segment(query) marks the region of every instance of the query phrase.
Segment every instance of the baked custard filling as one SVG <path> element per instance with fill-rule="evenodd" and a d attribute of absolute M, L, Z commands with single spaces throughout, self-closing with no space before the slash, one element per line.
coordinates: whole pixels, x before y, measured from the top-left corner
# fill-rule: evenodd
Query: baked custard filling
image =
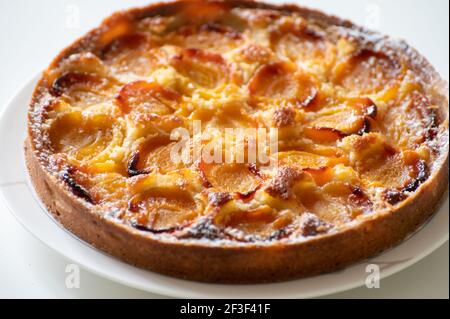
<path fill-rule="evenodd" d="M 150 16 L 117 15 L 109 19 L 103 28 L 91 34 L 91 40 L 53 65 L 45 72 L 39 93 L 30 113 L 31 136 L 41 163 L 75 195 L 99 214 L 130 226 L 141 232 L 185 240 L 224 240 L 241 243 L 286 240 L 302 240 L 335 232 L 376 215 L 407 200 L 429 178 L 442 155 L 442 145 L 448 142 L 448 133 L 432 87 L 426 84 L 400 53 L 382 46 L 385 39 L 302 16 L 298 13 L 256 8 L 228 8 L 222 3 L 192 3 L 173 13 Z M 224 143 L 227 138 L 237 142 L 236 133 L 250 129 L 276 133 L 276 152 L 263 151 L 266 161 L 258 157 L 250 159 L 247 153 L 251 143 L 249 139 L 240 139 L 241 161 L 225 161 L 233 150 Z M 187 161 L 173 160 L 180 141 L 173 138 L 180 129 L 193 139 L 183 144 Z M 195 145 L 195 123 L 200 123 L 204 131 L 214 132 Z M 195 149 L 210 153 L 213 144 L 216 161 L 193 156 Z"/>

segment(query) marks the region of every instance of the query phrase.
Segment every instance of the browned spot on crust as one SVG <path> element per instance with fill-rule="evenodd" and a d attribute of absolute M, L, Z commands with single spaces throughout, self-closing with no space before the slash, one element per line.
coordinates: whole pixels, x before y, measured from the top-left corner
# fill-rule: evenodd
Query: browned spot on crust
<path fill-rule="evenodd" d="M 208 200 L 213 206 L 218 207 L 222 206 L 228 202 L 232 200 L 232 196 L 228 193 L 224 192 L 213 192 L 208 194 Z"/>
<path fill-rule="evenodd" d="M 321 234 L 323 234 L 329 231 L 331 227 L 329 224 L 319 219 L 316 215 L 309 213 L 304 213 L 300 218 L 300 225 L 301 235 L 305 237 L 309 237 L 314 236 Z"/>
<path fill-rule="evenodd" d="M 147 174 L 148 172 L 144 170 L 139 170 L 137 167 L 139 163 L 140 159 L 140 153 L 138 152 L 134 152 L 136 153 L 133 153 L 128 162 L 127 166 L 127 170 L 130 177 L 136 176 L 144 174 Z"/>
<path fill-rule="evenodd" d="M 283 199 L 288 199 L 291 195 L 290 191 L 295 181 L 299 179 L 302 175 L 300 172 L 289 167 L 283 167 L 279 168 L 275 177 L 270 182 L 265 191 L 272 196 L 276 197 L 280 197 Z"/>
<path fill-rule="evenodd" d="M 250 63 L 254 63 L 256 62 L 261 63 L 265 63 L 269 62 L 272 55 L 271 51 L 264 47 L 254 44 L 250 44 L 246 46 L 240 51 L 245 61 Z"/>
<path fill-rule="evenodd" d="M 239 192 L 236 194 L 237 198 L 245 202 L 248 202 L 252 200 L 255 196 L 258 190 L 261 189 L 261 185 L 260 184 L 257 188 L 246 193 L 239 193 Z"/>
<path fill-rule="evenodd" d="M 373 203 L 360 187 L 354 187 L 349 197 L 349 201 L 357 208 L 362 210 L 364 213 L 368 213 L 372 211 L 373 209 Z"/>
<path fill-rule="evenodd" d="M 254 197 L 257 191 L 258 190 L 253 190 L 249 192 L 242 194 L 244 193 L 237 193 L 237 198 L 245 202 L 251 201 Z"/>
<path fill-rule="evenodd" d="M 386 189 L 383 193 L 383 199 L 392 205 L 395 205 L 402 201 L 406 199 L 406 195 L 402 192 L 395 189 Z"/>
<path fill-rule="evenodd" d="M 177 235 L 178 238 L 183 239 L 205 239 L 214 240 L 221 239 L 225 237 L 223 231 L 215 225 L 214 225 L 210 216 L 206 216 L 199 219 L 190 227 L 184 229 L 181 234 Z"/>
<path fill-rule="evenodd" d="M 431 103 L 429 99 L 425 96 L 423 94 L 415 93 L 412 102 L 414 106 L 418 111 L 424 122 L 426 129 L 424 138 L 427 140 L 431 140 L 435 138 L 438 132 L 439 121 L 438 116 L 435 110 L 431 107 Z"/>
<path fill-rule="evenodd" d="M 260 178 L 261 179 L 263 179 L 263 175 L 260 170 L 255 163 L 252 163 L 248 165 L 249 171 L 254 175 Z"/>
<path fill-rule="evenodd" d="M 203 24 L 200 28 L 200 31 L 215 32 L 222 34 L 227 37 L 231 39 L 236 40 L 242 39 L 242 35 L 240 31 L 212 22 L 211 22 Z"/>
<path fill-rule="evenodd" d="M 74 167 L 67 167 L 59 174 L 60 178 L 68 185 L 70 189 L 73 193 L 74 194 L 79 197 L 82 198 L 91 204 L 95 204 L 91 196 L 87 190 L 76 181 L 73 175 L 76 170 Z"/>
<path fill-rule="evenodd" d="M 300 102 L 300 104 L 303 108 L 307 110 L 311 110 L 315 108 L 318 104 L 319 98 L 319 90 L 315 87 L 311 87 L 310 93 L 309 94 L 304 100 Z"/>
<path fill-rule="evenodd" d="M 408 193 L 415 192 L 420 186 L 423 183 L 428 179 L 429 175 L 429 170 L 424 160 L 417 158 L 412 158 L 413 163 L 405 163 L 411 171 L 409 173 L 411 177 L 410 181 L 402 188 L 394 189 L 390 188 L 385 190 L 383 193 L 383 199 L 393 206 L 400 202 L 404 200 L 408 197 Z"/>
<path fill-rule="evenodd" d="M 365 118 L 363 122 L 363 126 L 361 128 L 357 133 L 357 134 L 362 136 L 363 135 L 367 133 L 370 133 L 371 129 L 371 123 L 369 119 L 367 118 Z"/>
<path fill-rule="evenodd" d="M 302 31 L 302 32 L 300 35 L 301 37 L 306 38 L 311 41 L 317 41 L 324 40 L 324 36 L 323 32 L 321 32 L 313 28 L 306 26 Z"/>
<path fill-rule="evenodd" d="M 367 99 L 366 110 L 367 110 L 366 115 L 372 118 L 372 119 L 376 119 L 378 113 L 378 109 L 376 105 L 371 99 Z"/>
<path fill-rule="evenodd" d="M 172 233 L 183 228 L 184 227 L 174 227 L 163 229 L 154 229 L 149 227 L 145 225 L 142 225 L 138 223 L 134 222 L 133 222 L 131 223 L 130 223 L 132 227 L 140 231 L 147 232 L 155 234 Z"/>
<path fill-rule="evenodd" d="M 209 181 L 205 173 L 205 164 L 200 160 L 196 162 L 194 166 L 196 170 L 200 176 L 201 179 L 204 187 L 207 188 L 212 188 L 213 186 Z"/>
<path fill-rule="evenodd" d="M 357 133 L 358 135 L 362 135 L 366 133 L 370 133 L 372 126 L 372 121 L 376 120 L 378 113 L 378 106 L 374 103 L 372 99 L 365 97 L 367 98 L 360 98 L 354 99 L 350 102 L 355 109 L 359 112 L 363 114 L 364 118 L 362 126 Z"/>
<path fill-rule="evenodd" d="M 428 179 L 429 175 L 429 170 L 424 160 L 418 160 L 416 164 L 414 166 L 414 172 L 415 176 L 413 180 L 407 185 L 405 187 L 403 190 L 405 192 L 413 192 L 417 190 L 420 185 Z"/>
<path fill-rule="evenodd" d="M 294 231 L 294 228 L 289 226 L 287 226 L 274 232 L 269 236 L 267 240 L 269 241 L 273 241 L 280 240 L 284 238 L 288 238 Z"/>
<path fill-rule="evenodd" d="M 284 107 L 279 109 L 275 110 L 273 118 L 273 124 L 278 128 L 286 127 L 295 123 L 295 116 L 296 114 L 294 109 L 290 107 Z"/>

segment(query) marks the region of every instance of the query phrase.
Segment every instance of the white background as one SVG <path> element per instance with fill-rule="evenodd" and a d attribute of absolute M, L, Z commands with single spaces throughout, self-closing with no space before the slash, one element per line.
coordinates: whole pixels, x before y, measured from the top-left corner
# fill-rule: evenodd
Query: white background
<path fill-rule="evenodd" d="M 0 0 L 0 110 L 23 83 L 44 68 L 60 50 L 100 23 L 101 19 L 118 9 L 148 4 L 150 0 L 13 0 Z M 81 289 L 66 289 L 65 284 L 65 268 L 68 261 L 43 245 L 24 230 L 14 219 L 4 205 L 0 202 L 0 298 L 153 298 L 157 296 L 119 285 L 86 272 L 81 272 Z M 297 3 L 320 9 L 371 27 L 393 36 L 403 38 L 425 55 L 448 81 L 449 73 L 449 0 L 297 0 Z M 448 243 L 424 260 L 404 271 L 382 281 L 380 289 L 370 290 L 366 288 L 360 288 L 332 296 L 332 298 L 449 298 L 449 247 Z"/>

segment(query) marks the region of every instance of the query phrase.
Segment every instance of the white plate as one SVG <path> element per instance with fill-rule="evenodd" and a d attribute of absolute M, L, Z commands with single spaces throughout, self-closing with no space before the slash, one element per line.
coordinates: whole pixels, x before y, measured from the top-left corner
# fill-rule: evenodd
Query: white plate
<path fill-rule="evenodd" d="M 0 171 L 0 194 L 9 209 L 22 225 L 45 244 L 84 268 L 108 279 L 136 288 L 165 296 L 187 298 L 306 298 L 322 296 L 343 291 L 364 285 L 367 277 L 366 268 L 368 264 L 379 264 L 381 271 L 381 277 L 385 278 L 410 266 L 430 254 L 448 240 L 449 220 L 449 204 L 448 197 L 438 213 L 417 233 L 399 246 L 371 260 L 353 266 L 339 272 L 310 278 L 282 283 L 258 285 L 225 285 L 196 283 L 172 278 L 136 268 L 107 255 L 91 247 L 66 231 L 55 222 L 42 206 L 30 185 L 23 160 L 23 142 L 26 130 L 26 119 L 28 103 L 37 79 L 33 78 L 15 96 L 5 108 L 0 118 L 0 148 L 2 152 Z"/>

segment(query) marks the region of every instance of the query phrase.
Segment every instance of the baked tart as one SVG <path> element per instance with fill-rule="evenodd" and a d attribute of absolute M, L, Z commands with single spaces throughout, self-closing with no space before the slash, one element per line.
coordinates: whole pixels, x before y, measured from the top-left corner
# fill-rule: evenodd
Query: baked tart
<path fill-rule="evenodd" d="M 133 265 L 171 276 L 199 281 L 229 283 L 257 283 L 294 279 L 337 270 L 375 255 L 398 244 L 420 228 L 436 210 L 448 186 L 448 107 L 447 86 L 427 60 L 408 45 L 359 27 L 348 21 L 292 5 L 280 6 L 258 2 L 238 1 L 181 1 L 158 4 L 113 14 L 98 27 L 63 51 L 43 74 L 35 90 L 29 110 L 28 133 L 25 149 L 27 164 L 33 185 L 48 210 L 64 227 L 86 242 Z M 245 155 L 242 161 L 208 161 L 202 156 L 186 161 L 174 161 L 174 149 L 179 145 L 172 133 L 182 128 L 192 138 L 197 121 L 206 129 L 221 131 L 198 142 L 201 151 L 212 143 L 222 159 L 230 154 L 230 148 L 224 146 L 222 137 L 234 130 L 262 129 L 276 133 L 275 152 L 264 151 L 265 161 Z M 189 159 L 195 145 L 191 140 L 184 144 Z M 240 144 L 247 151 L 255 140 L 243 139 Z"/>

